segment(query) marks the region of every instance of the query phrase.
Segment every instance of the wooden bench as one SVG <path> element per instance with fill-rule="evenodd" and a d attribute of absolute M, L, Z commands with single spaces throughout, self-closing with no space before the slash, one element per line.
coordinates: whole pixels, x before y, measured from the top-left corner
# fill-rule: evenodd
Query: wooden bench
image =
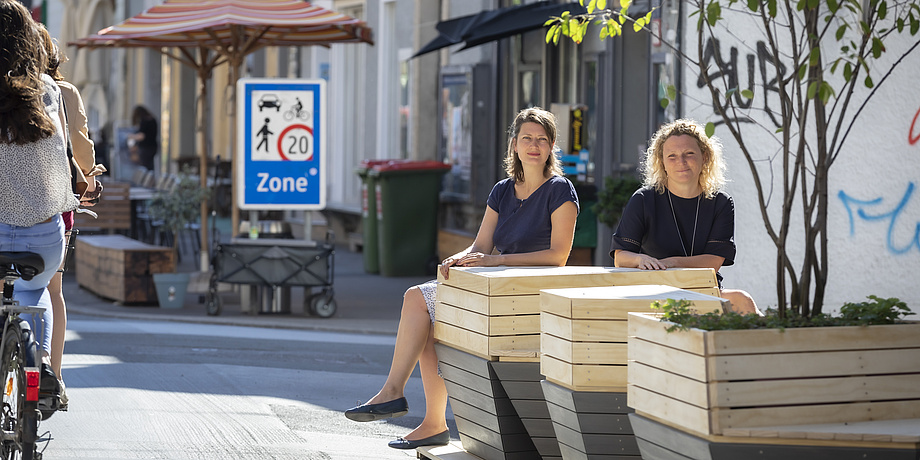
<path fill-rule="evenodd" d="M 130 231 L 132 224 L 131 212 L 132 206 L 130 198 L 130 184 L 125 182 L 103 182 L 104 189 L 100 199 L 99 203 L 89 209 L 98 215 L 97 219 L 86 213 L 74 213 L 74 228 L 84 232 L 91 232 L 95 231 L 113 233 L 120 231 Z"/>
<path fill-rule="evenodd" d="M 128 304 L 157 304 L 157 299 L 152 274 L 173 272 L 175 268 L 174 254 L 171 248 L 151 245 L 120 235 L 79 235 L 76 239 L 75 251 L 76 255 L 76 279 L 80 286 L 102 297 Z"/>
<path fill-rule="evenodd" d="M 708 294 L 717 292 L 715 272 L 710 269 L 675 269 L 663 271 L 649 271 L 605 267 L 574 266 L 570 267 L 495 267 L 451 268 L 449 279 L 439 278 L 437 317 L 434 329 L 440 366 L 447 388 L 463 447 L 470 453 L 485 459 L 540 458 L 562 458 L 563 454 L 555 434 L 554 425 L 543 393 L 540 354 L 541 328 L 541 289 L 623 285 L 665 284 L 695 289 Z"/>

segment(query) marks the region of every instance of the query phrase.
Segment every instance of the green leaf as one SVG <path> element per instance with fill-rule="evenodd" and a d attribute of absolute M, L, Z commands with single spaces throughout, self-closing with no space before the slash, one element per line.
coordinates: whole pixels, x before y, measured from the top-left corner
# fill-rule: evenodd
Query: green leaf
<path fill-rule="evenodd" d="M 707 136 L 707 137 L 711 137 L 714 135 L 715 129 L 715 124 L 711 122 L 707 122 L 705 126 L 705 132 Z"/>
<path fill-rule="evenodd" d="M 910 28 L 910 33 L 912 36 L 917 34 L 918 30 L 920 30 L 920 20 L 917 20 L 912 13 L 910 17 L 911 21 Z"/>
<path fill-rule="evenodd" d="M 874 87 L 874 83 L 870 75 L 867 75 L 865 81 L 865 86 L 868 88 L 872 88 Z"/>
<path fill-rule="evenodd" d="M 837 30 L 835 35 L 837 41 L 840 41 L 843 37 L 848 26 L 847 24 L 842 24 Z"/>
<path fill-rule="evenodd" d="M 597 4 L 596 6 L 597 0 L 591 0 L 587 7 L 586 8 L 588 14 L 593 14 L 597 6 Z M 582 6 L 584 6 L 584 0 L 582 0 Z"/>
<path fill-rule="evenodd" d="M 839 5 L 837 1 L 838 0 L 827 0 L 827 5 L 828 9 L 832 14 L 836 14 L 836 13 L 839 9 Z"/>
<path fill-rule="evenodd" d="M 738 91 L 737 88 L 732 88 L 728 90 L 727 90 L 725 94 L 725 98 L 728 99 L 736 92 Z"/>
<path fill-rule="evenodd" d="M 771 18 L 775 18 L 777 14 L 777 1 L 775 0 L 768 0 L 767 4 L 768 6 L 768 13 Z"/>
<path fill-rule="evenodd" d="M 785 130 L 781 127 L 776 129 L 775 133 L 777 133 L 777 134 L 782 132 Z"/>
<path fill-rule="evenodd" d="M 887 14 L 887 10 L 888 6 L 886 1 L 882 1 L 879 5 L 878 12 L 878 18 L 879 20 L 883 20 L 886 18 Z"/>
<path fill-rule="evenodd" d="M 809 61 L 809 66 L 813 67 L 818 65 L 820 61 L 820 47 L 816 47 L 812 49 L 810 54 Z"/>
<path fill-rule="evenodd" d="M 620 5 L 621 9 L 628 9 L 628 8 L 632 2 L 632 0 L 620 0 Z"/>
<path fill-rule="evenodd" d="M 759 1 L 757 0 L 748 0 L 747 5 L 750 10 L 754 12 L 756 12 L 759 8 Z"/>
<path fill-rule="evenodd" d="M 547 44 L 552 40 L 555 35 L 556 31 L 559 27 L 559 25 L 558 24 L 550 27 L 546 34 L 545 39 L 545 40 Z"/>
<path fill-rule="evenodd" d="M 898 33 L 902 33 L 905 25 L 905 23 L 903 18 L 898 18 L 896 21 L 896 28 L 898 32 Z"/>
<path fill-rule="evenodd" d="M 805 65 L 801 65 L 799 68 L 797 77 L 798 77 L 799 82 L 805 79 L 807 74 L 808 68 L 809 67 Z"/>
<path fill-rule="evenodd" d="M 707 21 L 710 26 L 714 26 L 721 17 L 721 4 L 717 2 L 713 2 L 708 5 L 707 10 Z"/>
<path fill-rule="evenodd" d="M 667 97 L 670 99 L 676 99 L 677 95 L 677 91 L 675 85 L 671 84 L 670 83 L 667 87 Z"/>
<path fill-rule="evenodd" d="M 597 4 L 596 5 L 599 10 L 605 10 L 607 6 L 607 1 L 605 0 L 597 0 Z"/>
<path fill-rule="evenodd" d="M 753 99 L 755 94 L 753 93 L 755 92 L 749 89 L 746 89 L 741 91 L 742 98 L 743 97 L 747 99 Z"/>
<path fill-rule="evenodd" d="M 818 7 L 819 5 L 819 0 L 808 0 L 807 4 L 809 9 L 814 9 Z"/>
<path fill-rule="evenodd" d="M 798 11 L 802 11 L 805 9 L 807 0 L 799 0 L 796 5 L 796 10 Z"/>
<path fill-rule="evenodd" d="M 662 109 L 666 109 L 669 105 L 670 104 L 670 100 L 667 98 L 661 98 L 659 101 L 660 105 Z"/>
<path fill-rule="evenodd" d="M 877 59 L 881 56 L 882 53 L 885 49 L 881 39 L 877 37 L 873 37 L 872 42 L 872 53 L 874 58 Z"/>
<path fill-rule="evenodd" d="M 830 71 L 832 74 L 836 73 L 837 68 L 840 62 L 841 62 L 840 59 L 836 59 L 838 60 L 835 60 L 831 67 Z"/>
<path fill-rule="evenodd" d="M 817 92 L 818 88 L 818 82 L 814 81 L 812 81 L 808 86 L 806 96 L 806 98 L 810 100 L 814 98 Z"/>
<path fill-rule="evenodd" d="M 853 73 L 853 67 L 851 63 L 847 62 L 844 67 L 843 75 L 846 82 L 848 82 L 851 80 Z"/>

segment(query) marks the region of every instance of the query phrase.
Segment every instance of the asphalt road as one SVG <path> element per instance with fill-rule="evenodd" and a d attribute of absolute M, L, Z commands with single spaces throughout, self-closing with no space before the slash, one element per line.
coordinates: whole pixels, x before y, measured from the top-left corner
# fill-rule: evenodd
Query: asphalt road
<path fill-rule="evenodd" d="M 343 418 L 342 411 L 370 397 L 382 384 L 392 356 L 393 336 L 111 318 L 70 315 L 63 373 L 71 403 L 68 412 L 58 413 L 42 423 L 39 430 L 48 440 L 44 453 L 46 459 L 371 459 L 413 459 L 416 453 L 390 449 L 386 443 L 416 427 L 425 411 L 420 379 L 415 374 L 406 390 L 411 410 L 406 416 L 388 421 L 356 423 Z"/>

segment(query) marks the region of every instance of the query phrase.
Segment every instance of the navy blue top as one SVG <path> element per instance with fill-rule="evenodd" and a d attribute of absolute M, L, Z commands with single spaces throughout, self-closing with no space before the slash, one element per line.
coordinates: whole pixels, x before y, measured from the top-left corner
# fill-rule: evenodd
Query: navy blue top
<path fill-rule="evenodd" d="M 617 228 L 612 237 L 610 256 L 613 257 L 616 249 L 646 254 L 658 259 L 670 257 L 709 254 L 724 257 L 723 266 L 733 265 L 736 249 L 733 238 L 734 226 L 734 207 L 732 198 L 725 192 L 718 192 L 713 199 L 702 198 L 699 204 L 699 214 L 697 220 L 697 208 L 698 198 L 682 198 L 667 192 L 660 194 L 650 187 L 643 187 L 636 191 L 627 203 Z M 696 239 L 692 240 L 696 220 Z M 672 214 L 671 202 L 674 209 Z"/>
<path fill-rule="evenodd" d="M 551 216 L 554 211 L 566 202 L 571 201 L 579 208 L 578 198 L 572 183 L 564 177 L 552 176 L 525 200 L 518 199 L 515 195 L 514 180 L 510 178 L 498 182 L 491 191 L 486 204 L 498 214 L 498 220 L 493 238 L 493 243 L 500 254 L 528 253 L 551 248 L 552 221 Z"/>

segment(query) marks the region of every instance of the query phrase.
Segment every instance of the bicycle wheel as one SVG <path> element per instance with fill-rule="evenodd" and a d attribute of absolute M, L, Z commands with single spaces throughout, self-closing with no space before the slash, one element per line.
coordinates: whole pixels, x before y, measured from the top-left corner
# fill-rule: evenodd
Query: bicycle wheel
<path fill-rule="evenodd" d="M 30 364 L 27 355 L 30 347 L 23 344 L 23 339 L 31 337 L 31 331 L 23 331 L 16 325 L 10 325 L 2 335 L 3 353 L 0 359 L 0 374 L 3 378 L 3 388 L 2 411 L 0 411 L 0 426 L 3 432 L 3 442 L 0 448 L 0 456 L 3 460 L 14 459 L 32 460 L 35 453 L 35 444 L 37 436 L 38 412 L 37 401 L 27 401 L 26 394 L 27 385 L 25 369 Z"/>

